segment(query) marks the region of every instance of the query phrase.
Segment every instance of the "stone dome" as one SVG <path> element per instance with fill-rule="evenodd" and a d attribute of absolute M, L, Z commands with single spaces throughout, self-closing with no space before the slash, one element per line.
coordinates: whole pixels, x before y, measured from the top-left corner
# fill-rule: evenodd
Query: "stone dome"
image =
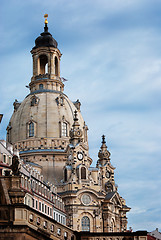
<path fill-rule="evenodd" d="M 45 23 L 44 31 L 35 41 L 35 46 L 31 52 L 33 60 L 33 75 L 29 84 L 30 93 L 21 103 L 15 100 L 14 104 L 14 112 L 7 128 L 7 141 L 13 144 L 14 149 L 18 149 L 21 158 L 27 161 L 36 163 L 36 164 L 41 165 L 45 179 L 54 182 L 60 182 L 63 177 L 63 168 L 65 164 L 67 156 L 67 147 L 69 144 L 71 139 L 69 134 L 74 121 L 74 112 L 77 111 L 78 120 L 82 135 L 79 140 L 85 147 L 88 152 L 88 139 L 87 132 L 88 128 L 85 124 L 80 111 L 80 103 L 78 100 L 74 103 L 63 93 L 64 85 L 62 78 L 60 76 L 60 63 L 61 53 L 57 47 L 57 42 L 48 31 L 47 23 Z"/>
<path fill-rule="evenodd" d="M 64 93 L 60 92 L 47 90 L 37 91 L 29 94 L 21 104 L 17 102 L 13 104 L 15 104 L 15 109 L 13 114 L 10 120 L 10 125 L 9 123 L 11 129 L 10 140 L 13 144 L 27 139 L 40 138 L 65 138 L 63 139 L 69 138 L 69 132 L 71 128 L 73 123 L 74 111 L 78 109 L 75 106 Z M 36 127 L 35 133 L 33 137 L 28 136 L 28 132 L 27 126 L 30 122 L 34 122 Z M 61 136 L 61 128 L 60 126 L 63 121 L 67 124 L 67 136 Z M 78 111 L 78 116 L 81 129 L 83 129 L 84 121 L 80 111 Z"/>

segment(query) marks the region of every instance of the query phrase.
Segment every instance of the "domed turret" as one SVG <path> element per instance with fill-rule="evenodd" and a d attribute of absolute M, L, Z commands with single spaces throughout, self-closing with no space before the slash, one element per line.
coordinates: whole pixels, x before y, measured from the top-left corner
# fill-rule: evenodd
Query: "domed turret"
<path fill-rule="evenodd" d="M 57 42 L 48 31 L 48 28 L 47 23 L 45 23 L 44 32 L 40 34 L 40 35 L 35 41 L 35 47 L 33 49 L 40 47 L 52 47 L 57 48 L 58 43 Z"/>
<path fill-rule="evenodd" d="M 45 22 L 44 32 L 35 41 L 36 45 L 31 51 L 33 59 L 33 75 L 29 84 L 30 88 L 30 92 L 25 99 L 21 103 L 16 100 L 14 104 L 14 112 L 10 120 L 10 122 L 7 128 L 7 138 L 10 143 L 14 144 L 14 147 L 20 151 L 20 156 L 28 161 L 34 162 L 42 166 L 43 166 L 43 173 L 47 180 L 54 182 L 54 180 L 60 181 L 62 178 L 62 169 L 66 160 L 66 148 L 69 143 L 69 133 L 73 123 L 74 113 L 77 109 L 77 113 L 82 133 L 82 140 L 88 148 L 87 131 L 87 127 L 85 124 L 80 111 L 80 102 L 78 105 L 78 101 L 74 103 L 63 93 L 64 85 L 60 76 L 60 63 L 61 53 L 57 47 L 57 43 L 50 33 L 48 33 L 47 22 Z"/>

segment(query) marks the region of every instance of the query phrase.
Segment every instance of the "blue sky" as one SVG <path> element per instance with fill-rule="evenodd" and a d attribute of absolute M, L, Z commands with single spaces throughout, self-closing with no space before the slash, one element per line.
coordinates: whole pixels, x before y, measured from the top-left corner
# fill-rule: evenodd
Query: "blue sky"
<path fill-rule="evenodd" d="M 151 231 L 157 227 L 161 230 L 161 143 L 161 22 L 161 0 L 155 0 L 53 0 L 40 1 L 36 0 L 10 0 L 1 2 L 0 15 L 0 25 L 1 39 L 0 50 L 1 84 L 0 92 L 1 100 L 0 112 L 4 114 L 0 130 L 1 137 L 5 138 L 5 129 L 13 110 L 13 103 L 16 98 L 21 102 L 28 93 L 28 89 L 24 87 L 29 83 L 32 73 L 32 62 L 30 51 L 34 45 L 35 38 L 43 31 L 44 23 L 43 15 L 48 12 L 49 30 L 58 42 L 58 47 L 63 54 L 61 64 L 61 75 L 69 80 L 65 84 L 65 92 L 73 101 L 79 99 L 82 104 L 81 108 L 82 114 L 89 128 L 89 136 L 90 154 L 95 164 L 100 146 L 102 133 L 106 135 L 108 148 L 111 153 L 111 162 L 116 167 L 115 174 L 115 180 L 119 187 L 119 193 L 127 200 L 127 205 L 132 208 L 128 216 L 129 226 L 135 230 L 146 230 Z"/>

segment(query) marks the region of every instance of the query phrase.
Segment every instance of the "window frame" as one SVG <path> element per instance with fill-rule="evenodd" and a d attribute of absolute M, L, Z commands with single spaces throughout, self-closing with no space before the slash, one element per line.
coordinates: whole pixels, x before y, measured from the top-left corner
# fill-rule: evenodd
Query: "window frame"
<path fill-rule="evenodd" d="M 29 128 L 28 131 L 29 129 L 28 135 L 29 133 L 29 137 L 34 137 L 34 124 L 35 123 L 31 122 L 29 124 Z"/>
<path fill-rule="evenodd" d="M 83 216 L 83 218 L 81 220 L 81 225 L 82 231 L 86 231 L 87 232 L 88 231 L 89 233 L 90 229 L 90 220 L 88 216 Z"/>
<path fill-rule="evenodd" d="M 67 137 L 68 135 L 68 131 L 67 133 L 68 126 L 67 122 L 63 121 L 61 124 L 61 136 L 63 137 Z"/>
<path fill-rule="evenodd" d="M 43 90 L 44 89 L 44 85 L 42 84 L 43 83 L 39 84 L 39 90 Z"/>

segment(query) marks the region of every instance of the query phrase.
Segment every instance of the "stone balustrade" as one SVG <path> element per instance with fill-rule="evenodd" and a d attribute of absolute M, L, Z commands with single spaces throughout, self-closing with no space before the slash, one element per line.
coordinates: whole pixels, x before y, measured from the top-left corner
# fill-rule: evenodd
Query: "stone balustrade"
<path fill-rule="evenodd" d="M 66 148 L 69 143 L 70 142 L 66 139 L 54 138 L 53 139 L 47 138 L 49 139 L 43 138 L 35 138 L 31 139 L 31 138 L 29 139 L 15 143 L 14 145 L 14 149 L 18 149 L 19 151 L 23 151 L 41 149 L 66 149 Z"/>

